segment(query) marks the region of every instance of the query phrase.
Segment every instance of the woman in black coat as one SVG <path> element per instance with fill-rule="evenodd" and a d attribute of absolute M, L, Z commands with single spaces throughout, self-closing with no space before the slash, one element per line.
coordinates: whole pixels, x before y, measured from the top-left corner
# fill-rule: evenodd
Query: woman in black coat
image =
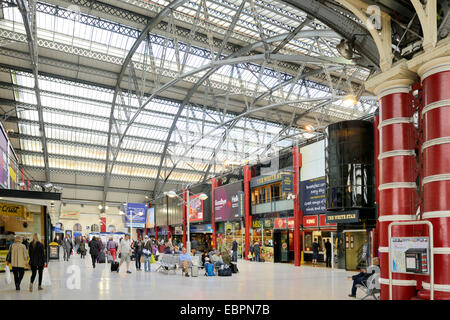
<path fill-rule="evenodd" d="M 90 250 L 89 254 L 90 253 L 92 261 L 93 268 L 95 268 L 95 264 L 97 260 L 98 256 L 100 252 L 100 247 L 99 242 L 96 237 L 93 237 L 89 243 Z"/>
<path fill-rule="evenodd" d="M 29 246 L 29 255 L 30 259 L 29 263 L 32 273 L 30 281 L 30 285 L 29 290 L 32 291 L 33 289 L 33 284 L 36 277 L 37 270 L 39 274 L 38 285 L 38 290 L 43 290 L 42 285 L 43 268 L 44 268 L 46 262 L 44 248 L 43 244 L 41 243 L 39 235 L 36 232 L 33 237 L 33 241 Z"/>

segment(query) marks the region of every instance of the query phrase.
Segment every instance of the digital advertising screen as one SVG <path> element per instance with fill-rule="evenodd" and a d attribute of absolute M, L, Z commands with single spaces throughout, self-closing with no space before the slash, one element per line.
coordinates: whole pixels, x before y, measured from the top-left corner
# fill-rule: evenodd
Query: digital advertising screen
<path fill-rule="evenodd" d="M 243 199 L 242 182 L 241 181 L 234 183 L 219 187 L 214 190 L 214 213 L 216 222 L 222 221 L 226 221 L 242 217 L 242 213 L 243 205 Z"/>

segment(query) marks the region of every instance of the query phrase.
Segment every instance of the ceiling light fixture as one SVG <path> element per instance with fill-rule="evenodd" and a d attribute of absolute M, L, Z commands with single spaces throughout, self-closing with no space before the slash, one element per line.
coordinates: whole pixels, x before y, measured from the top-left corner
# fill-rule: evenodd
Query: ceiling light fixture
<path fill-rule="evenodd" d="M 354 106 L 357 102 L 356 97 L 354 94 L 348 94 L 344 99 L 342 103 L 342 105 L 346 107 L 350 107 Z"/>
<path fill-rule="evenodd" d="M 314 127 L 311 125 L 309 124 L 305 126 L 305 130 L 308 132 L 313 132 L 314 131 Z"/>

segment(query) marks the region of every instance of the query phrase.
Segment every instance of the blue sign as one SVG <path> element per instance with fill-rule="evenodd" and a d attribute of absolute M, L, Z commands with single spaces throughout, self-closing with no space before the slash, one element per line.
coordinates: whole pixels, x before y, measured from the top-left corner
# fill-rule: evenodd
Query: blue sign
<path fill-rule="evenodd" d="M 200 225 L 190 225 L 190 232 L 193 233 L 204 233 L 202 232 L 208 233 L 212 233 L 212 224 L 202 224 Z"/>
<path fill-rule="evenodd" d="M 124 217 L 125 227 L 127 228 L 131 227 L 132 228 L 145 228 L 146 221 L 147 215 L 147 208 L 144 203 L 127 203 L 129 204 L 123 206 L 123 210 L 126 214 Z"/>
<path fill-rule="evenodd" d="M 300 197 L 301 204 L 301 208 L 304 215 L 317 214 L 326 212 L 326 186 L 325 177 L 321 177 L 312 179 L 301 182 L 301 199 Z"/>

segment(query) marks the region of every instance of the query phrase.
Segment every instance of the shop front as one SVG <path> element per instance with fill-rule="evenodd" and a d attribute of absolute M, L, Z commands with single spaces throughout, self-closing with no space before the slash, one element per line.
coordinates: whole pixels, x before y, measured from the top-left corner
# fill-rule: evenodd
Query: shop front
<path fill-rule="evenodd" d="M 198 251 L 205 252 L 203 251 L 208 251 L 212 250 L 212 224 L 198 224 L 194 225 L 190 225 L 190 229 L 191 247 L 194 240 L 198 242 L 199 248 L 198 246 Z"/>
<path fill-rule="evenodd" d="M 274 221 L 273 239 L 274 247 L 274 262 L 290 262 L 293 260 L 294 250 L 293 242 L 294 220 L 293 216 L 288 218 L 275 218 Z"/>
<path fill-rule="evenodd" d="M 332 260 L 332 267 L 337 261 L 337 250 L 338 246 L 337 227 L 336 223 L 327 223 L 326 214 L 321 214 L 319 215 L 308 215 L 303 217 L 303 243 L 304 261 L 308 262 L 312 260 L 312 245 L 316 239 L 319 245 L 319 251 L 318 262 L 325 262 L 326 257 L 325 248 L 325 243 L 329 240 L 332 245 L 332 250 L 334 253 Z"/>
<path fill-rule="evenodd" d="M 173 245 L 174 243 L 174 239 L 177 246 L 180 242 L 182 245 L 183 241 L 183 227 L 182 225 L 178 225 L 173 227 L 172 242 Z"/>
<path fill-rule="evenodd" d="M 231 249 L 233 241 L 238 242 L 238 258 L 243 258 L 244 236 L 245 229 L 243 224 L 244 210 L 244 198 L 243 185 L 242 180 L 234 183 L 215 188 L 214 193 L 214 211 L 216 226 L 216 233 L 222 235 L 223 235 L 223 244 L 227 249 Z"/>

